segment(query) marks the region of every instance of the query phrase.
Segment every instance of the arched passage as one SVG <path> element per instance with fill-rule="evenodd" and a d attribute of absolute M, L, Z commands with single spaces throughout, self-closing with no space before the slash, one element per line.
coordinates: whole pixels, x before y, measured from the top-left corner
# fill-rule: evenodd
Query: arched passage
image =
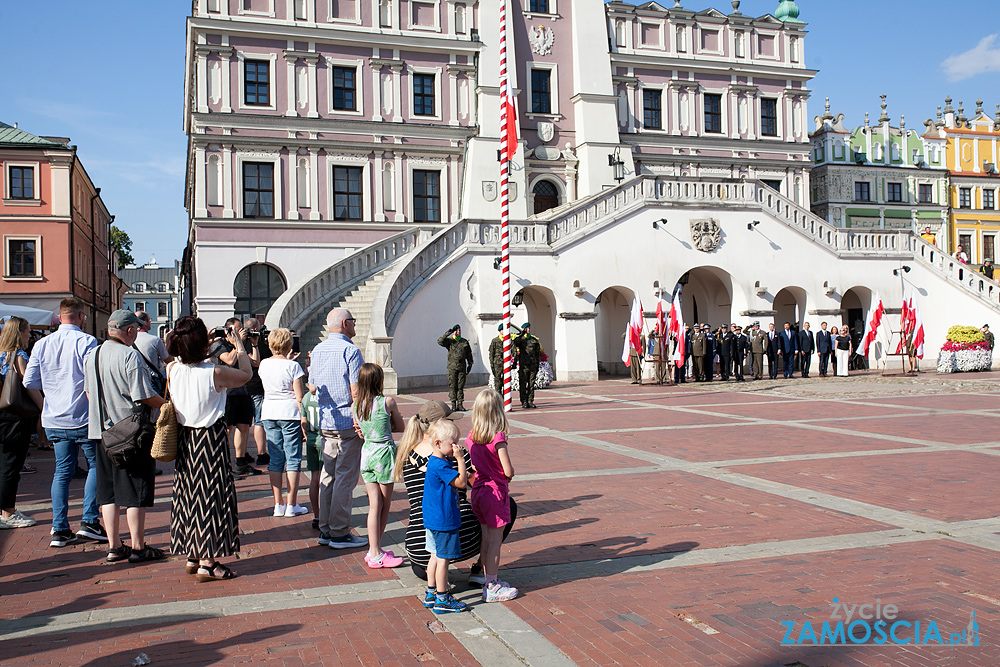
<path fill-rule="evenodd" d="M 806 305 L 807 297 L 804 289 L 797 287 L 786 287 L 776 293 L 773 302 L 773 308 L 776 312 L 774 317 L 775 329 L 779 331 L 783 329 L 784 322 L 788 322 L 795 326 L 800 327 L 806 318 Z"/>
<path fill-rule="evenodd" d="M 519 327 L 526 321 L 531 323 L 531 333 L 539 339 L 543 349 L 554 369 L 555 365 L 555 348 L 554 341 L 556 312 L 554 295 L 548 288 L 536 285 L 530 285 L 517 292 L 513 301 L 521 301 L 520 305 L 512 306 L 512 322 Z"/>
<path fill-rule="evenodd" d="M 871 306 L 872 292 L 866 287 L 856 286 L 845 291 L 841 300 L 842 318 L 838 326 L 845 325 L 850 327 L 855 335 L 859 336 L 863 334 L 865 317 L 868 310 Z"/>
<path fill-rule="evenodd" d="M 686 324 L 703 323 L 708 324 L 714 328 L 733 322 L 733 286 L 730 274 L 720 268 L 704 266 L 693 268 L 682 275 L 679 281 L 682 285 L 682 303 L 684 320 Z"/>
<path fill-rule="evenodd" d="M 233 293 L 236 298 L 234 309 L 234 316 L 243 319 L 250 317 L 266 315 L 270 308 L 276 300 L 287 288 L 286 280 L 278 269 L 269 264 L 261 263 L 246 265 L 237 275 L 233 287 Z"/>
<path fill-rule="evenodd" d="M 627 375 L 627 369 L 622 361 L 623 340 L 621 335 L 625 332 L 629 319 L 633 292 L 624 287 L 609 287 L 600 293 L 596 301 L 596 311 L 597 315 L 595 324 L 597 351 L 597 364 L 599 373 L 614 375 Z"/>

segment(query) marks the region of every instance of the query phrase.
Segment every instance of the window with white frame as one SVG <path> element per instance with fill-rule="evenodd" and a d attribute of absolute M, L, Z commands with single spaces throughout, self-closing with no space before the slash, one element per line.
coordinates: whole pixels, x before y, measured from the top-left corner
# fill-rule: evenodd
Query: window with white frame
<path fill-rule="evenodd" d="M 142 301 L 136 301 L 133 306 L 134 312 L 146 311 L 146 302 Z"/>
<path fill-rule="evenodd" d="M 169 284 L 165 282 L 161 282 L 156 284 L 157 291 L 161 293 L 165 293 L 169 291 Z"/>
<path fill-rule="evenodd" d="M 38 162 L 5 162 L 5 172 L 3 197 L 7 200 L 16 200 L 15 205 L 36 205 L 40 203 L 40 196 L 38 184 Z"/>
<path fill-rule="evenodd" d="M 392 28 L 392 0 L 379 0 L 379 26 L 385 28 Z"/>
<path fill-rule="evenodd" d="M 356 111 L 356 74 L 357 70 L 355 67 L 335 66 L 332 69 L 332 109 L 339 111 Z"/>
<path fill-rule="evenodd" d="M 439 5 L 438 0 L 410 0 L 409 4 L 410 8 L 410 27 L 415 29 L 436 30 L 440 28 L 439 19 Z"/>
<path fill-rule="evenodd" d="M 553 63 L 528 63 L 527 79 L 530 85 L 529 95 L 530 105 L 530 114 L 555 115 L 559 113 L 558 90 L 558 75 L 557 66 Z"/>
<path fill-rule="evenodd" d="M 160 300 L 157 304 L 157 319 L 167 317 L 168 303 Z"/>
<path fill-rule="evenodd" d="M 441 172 L 437 170 L 413 170 L 413 221 L 418 222 L 441 222 L 441 201 L 440 178 Z"/>
<path fill-rule="evenodd" d="M 338 221 L 361 221 L 363 217 L 363 194 L 362 183 L 363 167 L 335 166 L 333 170 L 333 220 Z"/>
<path fill-rule="evenodd" d="M 42 277 L 41 268 L 41 236 L 4 236 L 4 277 L 8 279 L 34 279 Z"/>
<path fill-rule="evenodd" d="M 412 88 L 412 112 L 414 116 L 426 116 L 437 117 L 436 90 L 437 78 L 434 73 L 424 72 L 413 72 L 411 76 Z"/>
<path fill-rule="evenodd" d="M 264 16 L 275 17 L 274 6 L 274 0 L 238 0 L 239 14 Z M 229 0 L 220 0 L 220 2 L 226 2 Z"/>
<path fill-rule="evenodd" d="M 996 206 L 996 191 L 992 189 L 982 189 L 982 195 L 983 201 L 982 208 L 986 210 L 995 210 Z"/>
<path fill-rule="evenodd" d="M 329 16 L 331 21 L 348 22 L 356 22 L 360 19 L 357 5 L 357 0 L 329 0 Z"/>
<path fill-rule="evenodd" d="M 294 20 L 308 20 L 307 0 L 294 0 Z"/>
<path fill-rule="evenodd" d="M 274 193 L 274 163 L 268 162 L 243 162 L 242 166 L 243 170 L 242 178 L 243 192 L 243 218 L 249 219 L 270 218 L 275 218 Z"/>
<path fill-rule="evenodd" d="M 138 282 L 133 285 L 133 292 L 138 293 L 142 293 L 146 291 L 146 284 L 142 282 Z"/>
<path fill-rule="evenodd" d="M 704 131 L 707 133 L 722 133 L 723 129 L 722 124 L 722 94 L 706 93 L 703 95 L 704 115 Z"/>
<path fill-rule="evenodd" d="M 662 90 L 647 88 L 643 90 L 643 128 L 658 130 L 662 129 Z"/>
<path fill-rule="evenodd" d="M 270 88 L 270 61 L 263 60 L 245 59 L 244 64 L 244 104 L 250 106 L 267 106 L 271 105 Z"/>

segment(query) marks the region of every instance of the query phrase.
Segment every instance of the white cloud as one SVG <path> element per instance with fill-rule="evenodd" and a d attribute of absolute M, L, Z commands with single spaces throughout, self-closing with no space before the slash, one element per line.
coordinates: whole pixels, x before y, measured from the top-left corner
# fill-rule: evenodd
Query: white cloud
<path fill-rule="evenodd" d="M 961 81 L 982 73 L 993 72 L 1000 72 L 1000 34 L 993 34 L 985 37 L 973 48 L 959 54 L 950 56 L 941 63 L 941 67 L 950 81 Z"/>

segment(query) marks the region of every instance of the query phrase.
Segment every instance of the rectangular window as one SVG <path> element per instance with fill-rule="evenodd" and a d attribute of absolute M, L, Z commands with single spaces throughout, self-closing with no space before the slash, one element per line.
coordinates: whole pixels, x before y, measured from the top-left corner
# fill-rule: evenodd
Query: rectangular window
<path fill-rule="evenodd" d="M 35 277 L 39 275 L 37 271 L 37 249 L 38 245 L 36 240 L 30 239 L 7 239 L 7 276 L 12 277 Z"/>
<path fill-rule="evenodd" d="M 958 234 L 958 245 L 962 246 L 963 251 L 971 257 L 972 251 L 972 234 Z"/>
<path fill-rule="evenodd" d="M 549 13 L 549 5 L 548 0 L 530 0 L 529 5 L 529 11 L 536 13 Z"/>
<path fill-rule="evenodd" d="M 918 187 L 918 198 L 920 203 L 933 203 L 933 186 L 929 184 L 920 184 Z"/>
<path fill-rule="evenodd" d="M 777 136 L 777 100 L 764 98 L 761 101 L 761 136 Z"/>
<path fill-rule="evenodd" d="M 269 88 L 269 61 L 245 60 L 244 99 L 246 105 L 270 105 Z"/>
<path fill-rule="evenodd" d="M 333 191 L 334 201 L 334 220 L 341 221 L 360 221 L 362 217 L 362 167 L 335 167 L 333 171 L 334 179 Z"/>
<path fill-rule="evenodd" d="M 658 90 L 650 90 L 648 89 L 643 91 L 643 125 L 645 129 L 662 129 L 661 107 L 662 97 L 662 91 Z"/>
<path fill-rule="evenodd" d="M 435 116 L 435 101 L 434 80 L 435 78 L 433 74 L 413 74 L 413 85 L 414 115 Z"/>
<path fill-rule="evenodd" d="M 995 190 L 986 190 L 985 188 L 982 192 L 983 196 L 983 203 L 982 208 L 986 210 L 995 210 Z"/>
<path fill-rule="evenodd" d="M 532 101 L 531 108 L 533 113 L 551 114 L 551 71 L 544 69 L 531 69 Z"/>
<path fill-rule="evenodd" d="M 335 66 L 333 69 L 333 109 L 343 111 L 356 111 L 356 85 L 355 81 L 356 69 L 352 67 L 341 67 Z"/>
<path fill-rule="evenodd" d="M 959 188 L 959 208 L 963 208 L 965 209 L 972 208 L 972 201 L 971 188 Z"/>
<path fill-rule="evenodd" d="M 722 117 L 721 94 L 711 94 L 707 93 L 703 95 L 704 105 L 704 120 L 706 133 L 722 133 Z"/>
<path fill-rule="evenodd" d="M 274 184 L 273 177 L 274 165 L 270 163 L 258 163 L 248 162 L 243 164 L 243 217 L 248 219 L 267 218 L 274 218 Z"/>
<path fill-rule="evenodd" d="M 25 167 L 11 166 L 9 169 L 9 175 L 10 183 L 9 194 L 11 199 L 35 199 L 34 178 L 34 167 Z"/>
<path fill-rule="evenodd" d="M 870 182 L 855 182 L 855 201 L 871 201 L 870 194 Z"/>
<path fill-rule="evenodd" d="M 440 171 L 416 170 L 413 173 L 413 184 L 414 190 L 413 194 L 414 222 L 441 222 L 440 195 Z"/>
<path fill-rule="evenodd" d="M 162 301 L 157 303 L 157 317 L 162 318 L 167 317 L 167 303 Z"/>
<path fill-rule="evenodd" d="M 903 201 L 902 194 L 902 183 L 887 183 L 887 201 L 898 203 Z"/>
<path fill-rule="evenodd" d="M 995 253 L 995 246 L 996 236 L 992 234 L 983 234 L 983 240 L 982 259 L 983 263 L 987 259 L 994 261 L 996 260 Z"/>
<path fill-rule="evenodd" d="M 781 180 L 776 180 L 762 179 L 762 183 L 773 190 L 780 193 Z"/>
<path fill-rule="evenodd" d="M 145 310 L 146 306 L 145 302 L 140 301 L 136 301 L 135 303 L 134 301 L 134 312 L 146 311 Z"/>

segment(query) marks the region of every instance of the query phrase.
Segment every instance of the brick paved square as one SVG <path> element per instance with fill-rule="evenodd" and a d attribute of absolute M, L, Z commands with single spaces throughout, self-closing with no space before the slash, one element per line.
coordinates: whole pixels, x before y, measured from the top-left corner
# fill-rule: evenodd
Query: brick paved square
<path fill-rule="evenodd" d="M 722 418 L 690 412 L 684 412 L 655 408 L 638 408 L 632 407 L 625 409 L 605 408 L 599 403 L 592 410 L 557 413 L 534 411 L 514 413 L 510 418 L 517 422 L 528 424 L 535 424 L 562 431 L 581 432 L 621 428 L 638 428 L 733 422 Z"/>
<path fill-rule="evenodd" d="M 597 450 L 581 457 L 580 446 L 564 440 L 546 436 L 520 435 L 512 435 L 510 439 L 509 452 L 517 475 L 580 471 L 599 469 L 610 469 L 649 465 L 646 461 Z"/>
<path fill-rule="evenodd" d="M 1000 415 L 988 416 L 973 414 L 935 414 L 919 416 L 906 416 L 839 421 L 819 421 L 813 423 L 852 430 L 862 435 L 869 432 L 921 440 L 957 444 L 977 443 L 996 439 L 996 434 L 1000 432 Z"/>

